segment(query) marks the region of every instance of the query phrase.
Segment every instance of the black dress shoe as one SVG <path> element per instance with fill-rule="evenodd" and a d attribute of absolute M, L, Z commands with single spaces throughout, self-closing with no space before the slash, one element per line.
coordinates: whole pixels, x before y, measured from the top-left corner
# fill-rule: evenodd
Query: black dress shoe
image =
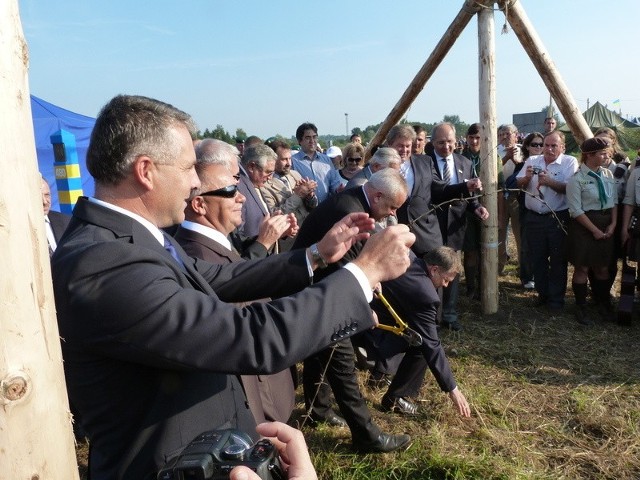
<path fill-rule="evenodd" d="M 397 435 L 391 434 L 381 433 L 375 440 L 363 442 L 358 442 L 354 440 L 352 446 L 355 451 L 359 453 L 385 453 L 394 451 L 403 448 L 408 448 L 412 438 L 406 434 L 401 434 Z"/>
<path fill-rule="evenodd" d="M 381 407 L 383 411 L 392 412 L 407 415 L 415 415 L 418 413 L 418 409 L 417 405 L 407 399 L 403 397 L 395 397 L 384 395 L 381 401 Z"/>
<path fill-rule="evenodd" d="M 345 419 L 334 413 L 331 413 L 325 417 L 321 417 L 317 415 L 312 414 L 308 417 L 309 419 L 309 424 L 314 427 L 320 424 L 325 424 L 329 426 L 336 427 L 347 427 L 347 423 Z"/>

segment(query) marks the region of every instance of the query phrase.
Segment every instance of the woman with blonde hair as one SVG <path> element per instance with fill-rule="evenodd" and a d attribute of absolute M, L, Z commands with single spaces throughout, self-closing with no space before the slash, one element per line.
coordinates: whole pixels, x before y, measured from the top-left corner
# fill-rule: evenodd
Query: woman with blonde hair
<path fill-rule="evenodd" d="M 361 143 L 348 143 L 342 150 L 343 169 L 331 171 L 332 176 L 340 182 L 331 182 L 331 184 L 335 184 L 339 186 L 333 190 L 332 193 L 338 192 L 344 189 L 349 180 L 360 171 L 364 168 L 365 150 Z"/>

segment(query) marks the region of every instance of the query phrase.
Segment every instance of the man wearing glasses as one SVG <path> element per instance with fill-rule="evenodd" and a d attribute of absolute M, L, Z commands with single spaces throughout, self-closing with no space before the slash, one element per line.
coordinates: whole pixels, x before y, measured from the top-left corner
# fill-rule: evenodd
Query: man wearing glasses
<path fill-rule="evenodd" d="M 196 153 L 196 171 L 201 181 L 200 191 L 191 198 L 185 210 L 185 220 L 175 233 L 175 238 L 189 255 L 216 264 L 224 264 L 245 261 L 232 246 L 229 236 L 242 221 L 242 207 L 246 199 L 238 190 L 239 173 L 238 158 L 238 150 L 225 142 L 213 139 L 206 139 L 197 146 Z M 258 424 L 267 420 L 287 422 L 294 406 L 295 395 L 293 379 L 289 368 L 271 375 L 242 375 L 241 378 L 250 409 Z M 280 222 L 279 228 L 284 229 L 289 224 L 285 216 L 281 215 L 274 218 Z M 267 251 L 263 246 L 253 258 L 266 257 Z M 264 243 L 271 244 L 276 241 L 277 236 L 273 233 Z M 244 404 L 244 399 L 239 397 L 235 400 Z M 259 241 L 254 243 L 261 247 Z"/>
<path fill-rule="evenodd" d="M 565 154 L 565 137 L 561 131 L 556 130 L 544 136 L 542 155 L 529 156 L 516 178 L 518 187 L 525 190 L 525 205 L 527 209 L 526 222 L 526 229 L 530 250 L 530 255 L 535 281 L 535 288 L 538 294 L 537 305 L 548 309 L 550 314 L 559 314 L 564 308 L 567 279 L 566 231 L 570 219 L 566 194 L 566 184 L 578 169 L 578 163 L 575 157 Z"/>

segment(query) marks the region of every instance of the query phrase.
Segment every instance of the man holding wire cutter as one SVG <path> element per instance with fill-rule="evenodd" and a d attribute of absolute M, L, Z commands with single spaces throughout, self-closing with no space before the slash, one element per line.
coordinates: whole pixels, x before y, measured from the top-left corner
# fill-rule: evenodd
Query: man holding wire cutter
<path fill-rule="evenodd" d="M 470 408 L 466 399 L 457 386 L 443 348 L 438 337 L 436 319 L 440 302 L 437 289 L 446 286 L 455 279 L 461 269 L 459 254 L 449 247 L 442 246 L 429 251 L 422 259 L 410 254 L 411 264 L 407 272 L 394 280 L 382 283 L 382 295 L 377 294 L 372 306 L 377 315 L 381 325 L 409 324 L 405 330 L 411 334 L 399 336 L 379 328 L 367 331 L 363 335 L 368 355 L 388 358 L 402 352 L 405 354 L 391 383 L 381 402 L 383 410 L 408 415 L 415 415 L 419 409 L 411 399 L 417 397 L 421 387 L 427 367 L 431 370 L 441 390 L 447 392 L 458 412 L 464 417 L 470 417 Z"/>
<path fill-rule="evenodd" d="M 365 453 L 383 453 L 407 447 L 411 438 L 407 435 L 396 435 L 384 433 L 373 422 L 365 401 L 360 392 L 355 370 L 353 345 L 347 335 L 335 335 L 334 345 L 306 359 L 304 363 L 303 380 L 305 403 L 310 420 L 314 423 L 322 422 L 335 426 L 344 426 L 345 422 L 351 430 L 353 449 Z M 329 198 L 312 211 L 303 224 L 293 245 L 293 249 L 311 246 L 326 233 L 336 218 L 343 218 L 347 213 L 366 212 L 377 221 L 394 214 L 407 198 L 407 184 L 398 171 L 388 168 L 374 173 L 365 185 L 346 190 Z M 357 242 L 340 260 L 315 273 L 314 279 L 322 278 L 339 269 L 341 265 L 350 261 L 363 248 L 363 242 Z M 330 393 L 324 378 L 325 374 L 344 419 L 340 418 L 331 408 Z M 349 319 L 345 316 L 343 323 L 348 325 Z M 349 302 L 350 298 L 345 298 L 345 303 Z"/>

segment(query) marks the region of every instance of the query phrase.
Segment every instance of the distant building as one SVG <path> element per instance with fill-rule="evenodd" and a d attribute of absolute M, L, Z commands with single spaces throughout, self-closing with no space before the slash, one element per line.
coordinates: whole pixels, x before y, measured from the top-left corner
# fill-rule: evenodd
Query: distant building
<path fill-rule="evenodd" d="M 547 116 L 545 112 L 533 112 L 527 113 L 513 114 L 513 124 L 517 127 L 519 132 L 525 135 L 534 132 L 544 132 L 544 121 Z"/>

